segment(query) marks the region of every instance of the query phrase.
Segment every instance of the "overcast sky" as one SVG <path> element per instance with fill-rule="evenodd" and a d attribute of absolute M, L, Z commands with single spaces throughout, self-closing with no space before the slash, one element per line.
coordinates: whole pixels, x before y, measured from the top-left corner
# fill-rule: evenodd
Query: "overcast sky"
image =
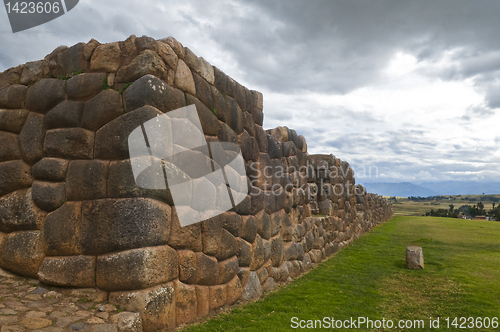
<path fill-rule="evenodd" d="M 65 15 L 49 23 L 15 34 L 11 32 L 5 8 L 0 8 L 0 71 L 30 61 L 41 59 L 59 45 L 71 45 L 94 38 L 103 43 L 124 40 L 130 35 L 146 35 L 159 39 L 170 35 L 248 88 L 264 92 L 265 129 L 286 125 L 306 137 L 310 153 L 330 153 L 350 163 L 358 175 L 358 182 L 384 182 L 458 180 L 500 181 L 500 38 L 500 0 L 340 1 L 322 0 L 300 1 L 225 1 L 80 0 L 79 4 Z M 371 167 L 371 179 L 360 179 Z"/>

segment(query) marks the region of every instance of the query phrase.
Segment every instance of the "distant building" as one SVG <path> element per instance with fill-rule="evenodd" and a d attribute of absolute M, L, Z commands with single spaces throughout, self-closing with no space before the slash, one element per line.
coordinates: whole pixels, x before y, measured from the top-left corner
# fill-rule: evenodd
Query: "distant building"
<path fill-rule="evenodd" d="M 476 220 L 488 220 L 490 219 L 486 216 L 482 215 L 478 216 L 477 216 L 473 219 Z"/>

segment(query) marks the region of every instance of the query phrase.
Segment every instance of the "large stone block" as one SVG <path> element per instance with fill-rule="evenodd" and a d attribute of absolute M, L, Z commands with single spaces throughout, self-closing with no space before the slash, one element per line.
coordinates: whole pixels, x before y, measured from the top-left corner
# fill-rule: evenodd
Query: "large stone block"
<path fill-rule="evenodd" d="M 84 202 L 82 208 L 82 246 L 84 254 L 93 255 L 99 255 L 116 251 L 145 247 L 163 245 L 167 243 L 170 234 L 171 212 L 170 206 L 155 200 L 144 198 L 130 198 L 128 199 L 107 199 Z"/>
<path fill-rule="evenodd" d="M 64 100 L 66 96 L 66 81 L 52 78 L 48 78 L 41 80 L 29 88 L 26 97 L 26 108 L 31 111 L 44 114 Z"/>
<path fill-rule="evenodd" d="M 80 256 L 50 257 L 45 257 L 38 272 L 38 276 L 39 280 L 46 284 L 57 286 L 72 287 L 91 288 L 96 286 L 96 256 Z"/>
<path fill-rule="evenodd" d="M 123 94 L 123 103 L 124 101 L 125 112 L 130 112 L 144 106 L 148 105 L 154 107 L 164 113 L 186 106 L 185 96 L 183 92 L 164 83 L 163 81 L 152 75 L 145 75 L 136 81 L 129 87 L 128 87 Z"/>
<path fill-rule="evenodd" d="M 91 40 L 88 44 L 80 43 L 76 44 L 69 48 L 57 54 L 57 64 L 51 74 L 55 77 L 61 76 L 66 77 L 72 76 L 76 72 L 84 72 L 88 71 L 89 67 L 89 62 L 92 54 L 98 44 L 95 40 Z"/>
<path fill-rule="evenodd" d="M 260 282 L 258 276 L 256 272 L 252 271 L 250 274 L 247 282 L 243 288 L 242 294 L 242 298 L 245 300 L 250 301 L 254 300 L 258 298 L 262 295 L 262 290 Z"/>
<path fill-rule="evenodd" d="M 235 132 L 238 135 L 242 133 L 244 128 L 243 117 L 243 113 L 240 108 L 237 102 L 233 98 L 226 96 L 226 109 L 225 118 L 226 122 Z"/>
<path fill-rule="evenodd" d="M 44 154 L 48 157 L 56 157 L 72 159 L 92 159 L 94 154 L 94 133 L 82 128 L 63 128 L 61 129 L 56 129 L 48 130 L 45 136 L 44 147 Z"/>
<path fill-rule="evenodd" d="M 175 302 L 175 290 L 173 282 L 165 284 L 138 291 L 125 291 L 111 292 L 109 295 L 109 302 L 115 304 L 129 311 L 137 312 L 141 315 L 144 331 L 170 330 L 176 327 Z"/>
<path fill-rule="evenodd" d="M 1 258 L 1 267 L 20 275 L 33 278 L 37 278 L 37 273 L 44 258 L 42 236 L 41 231 L 21 231 L 8 234 L 7 238 L 6 238 Z"/>
<path fill-rule="evenodd" d="M 106 77 L 106 73 L 82 73 L 68 80 L 66 84 L 67 94 L 68 99 L 75 100 L 87 100 L 93 97 L 102 91 L 104 81 Z"/>
<path fill-rule="evenodd" d="M 209 286 L 210 285 L 216 285 L 218 281 L 219 273 L 218 263 L 216 258 L 197 252 L 196 255 L 198 264 L 198 268 L 196 272 L 196 284 Z"/>
<path fill-rule="evenodd" d="M 19 147 L 19 138 L 17 134 L 6 132 L 0 131 L 0 162 L 21 159 L 21 153 Z"/>
<path fill-rule="evenodd" d="M 155 52 L 151 50 L 145 50 L 136 57 L 130 64 L 119 69 L 116 75 L 116 82 L 120 83 L 131 82 L 136 80 L 145 75 L 150 74 L 162 79 L 166 80 L 167 76 L 167 68 L 164 63 L 160 56 Z"/>
<path fill-rule="evenodd" d="M 214 109 L 212 95 L 212 86 L 204 79 L 198 74 L 197 73 L 193 73 L 193 78 L 195 83 L 196 93 L 196 97 L 207 107 L 211 110 Z"/>
<path fill-rule="evenodd" d="M 45 253 L 49 256 L 63 256 L 78 255 L 82 253 L 81 236 L 82 202 L 66 202 L 58 209 L 48 214 L 43 225 L 43 238 L 45 245 Z"/>
<path fill-rule="evenodd" d="M 161 39 L 160 41 L 165 43 L 169 45 L 174 51 L 180 59 L 183 59 L 185 57 L 185 53 L 184 46 L 172 36 L 167 37 L 169 38 Z"/>
<path fill-rule="evenodd" d="M 92 55 L 90 62 L 90 70 L 99 72 L 115 72 L 118 70 L 120 63 L 121 51 L 118 43 L 115 42 L 98 46 Z"/>
<path fill-rule="evenodd" d="M 178 57 L 174 50 L 168 44 L 161 41 L 157 42 L 158 53 L 160 56 L 165 62 L 173 71 L 177 71 Z"/>
<path fill-rule="evenodd" d="M 27 93 L 28 89 L 26 86 L 22 85 L 15 84 L 0 90 L 0 108 L 17 109 L 25 108 L 24 107 Z"/>
<path fill-rule="evenodd" d="M 177 252 L 169 246 L 165 246 L 148 247 L 129 250 L 103 255 L 97 257 L 96 278 L 96 284 L 98 288 L 109 291 L 125 290 L 130 289 L 142 289 L 169 282 L 178 277 L 179 272 Z"/>
<path fill-rule="evenodd" d="M 198 317 L 197 312 L 198 305 L 197 302 L 196 286 L 183 284 L 183 283 L 176 280 L 174 282 L 176 307 L 175 311 L 176 317 L 176 323 L 177 325 L 194 322 Z"/>
<path fill-rule="evenodd" d="M 149 106 L 145 106 L 120 116 L 107 124 L 97 131 L 95 141 L 95 158 L 100 159 L 125 159 L 130 158 L 128 144 L 128 137 L 132 131 L 145 122 L 164 113 L 153 107 Z"/>
<path fill-rule="evenodd" d="M 21 131 L 27 118 L 30 113 L 28 110 L 22 109 L 0 109 L 0 130 L 14 133 L 18 135 Z"/>
<path fill-rule="evenodd" d="M 253 248 L 251 244 L 244 240 L 240 238 L 238 238 L 239 248 L 238 255 L 239 261 L 239 265 L 242 267 L 246 267 L 250 266 L 253 254 Z"/>
<path fill-rule="evenodd" d="M 267 240 L 269 240 L 271 236 L 271 223 L 269 215 L 263 210 L 260 211 L 260 212 L 256 214 L 255 218 L 257 226 L 257 231 L 259 235 L 263 238 Z"/>
<path fill-rule="evenodd" d="M 231 281 L 226 284 L 226 303 L 227 305 L 231 305 L 237 302 L 242 296 L 243 289 L 242 288 L 241 282 L 238 276 L 235 276 Z"/>
<path fill-rule="evenodd" d="M 34 113 L 30 113 L 20 133 L 19 138 L 20 148 L 23 159 L 27 162 L 31 164 L 35 163 L 43 157 L 43 145 L 45 137 L 46 131 L 44 123 L 44 119 L 43 115 Z"/>
<path fill-rule="evenodd" d="M 21 84 L 26 85 L 30 85 L 35 83 L 41 79 L 50 76 L 50 70 L 48 65 L 48 61 L 42 60 L 37 61 L 27 62 L 24 66 L 21 76 L 20 80 Z"/>
<path fill-rule="evenodd" d="M 19 65 L 19 66 L 11 68 L 8 69 L 1 73 L 0 74 L 0 90 L 1 90 L 11 85 L 20 83 L 20 79 L 23 69 L 24 69 L 24 65 Z"/>
<path fill-rule="evenodd" d="M 202 237 L 201 227 L 201 223 L 197 223 L 182 227 L 180 224 L 175 208 L 173 208 L 172 213 L 171 232 L 168 241 L 168 245 L 176 249 L 188 249 L 196 252 L 200 252 L 203 250 Z"/>
<path fill-rule="evenodd" d="M 215 115 L 199 100 L 191 95 L 187 95 L 187 106 L 192 104 L 196 105 L 196 107 L 202 128 L 205 135 L 209 135 L 216 136 L 219 132 L 220 127 L 220 123 Z"/>
<path fill-rule="evenodd" d="M 219 275 L 218 284 L 225 284 L 232 280 L 237 274 L 237 273 L 239 269 L 239 262 L 237 257 L 233 255 L 233 257 L 220 262 L 219 263 Z"/>
<path fill-rule="evenodd" d="M 83 112 L 85 103 L 81 101 L 73 101 L 65 100 L 60 103 L 48 112 L 44 120 L 45 125 L 47 129 L 62 128 L 66 128 L 79 127 L 81 122 Z"/>
<path fill-rule="evenodd" d="M 30 187 L 33 181 L 31 170 L 30 166 L 24 162 L 20 160 L 16 160 L 14 161 L 0 162 L 0 197 L 17 190 L 25 188 Z"/>
<path fill-rule="evenodd" d="M 202 57 L 200 57 L 199 60 L 200 65 L 200 69 L 199 73 L 206 81 L 212 85 L 216 82 L 215 81 L 214 69 L 212 65 Z"/>
<path fill-rule="evenodd" d="M 216 258 L 220 261 L 224 260 L 232 256 L 237 254 L 239 249 L 237 239 L 229 232 L 225 229 L 223 229 L 222 232 L 220 243 L 219 252 L 217 253 Z"/>
<path fill-rule="evenodd" d="M 256 239 L 252 245 L 252 254 L 251 261 L 249 266 L 252 271 L 256 270 L 262 266 L 264 264 L 265 260 L 265 247 L 264 242 L 261 237 L 257 235 Z"/>
<path fill-rule="evenodd" d="M 226 301 L 226 285 L 217 285 L 215 286 L 210 286 L 209 289 L 209 308 L 211 311 L 220 308 L 225 305 Z"/>
<path fill-rule="evenodd" d="M 198 266 L 198 262 L 197 257 L 193 251 L 189 250 L 177 250 L 179 266 L 179 281 L 189 284 L 195 284 L 197 275 Z"/>
<path fill-rule="evenodd" d="M 32 194 L 33 200 L 37 206 L 45 211 L 49 212 L 55 210 L 61 206 L 66 200 L 66 183 L 59 183 L 40 181 L 34 181 L 32 187 Z"/>
<path fill-rule="evenodd" d="M 9 194 L 0 198 L 0 231 L 5 232 L 12 232 L 22 230 L 39 230 L 43 224 L 46 214 L 35 205 L 32 198 L 31 189 L 22 189 Z"/>
<path fill-rule="evenodd" d="M 223 228 L 223 220 L 221 215 L 205 220 L 201 223 L 202 227 L 202 232 L 203 252 L 208 255 L 216 256 L 219 251 L 220 246 L 220 242 Z"/>
<path fill-rule="evenodd" d="M 69 165 L 69 160 L 57 158 L 43 158 L 33 166 L 32 172 L 34 177 L 38 180 L 53 181 L 65 181 L 66 177 L 66 173 Z"/>
<path fill-rule="evenodd" d="M 257 225 L 255 217 L 251 216 L 244 216 L 242 219 L 241 227 L 240 228 L 239 237 L 240 237 L 249 242 L 252 243 L 254 242 L 257 234 Z"/>
<path fill-rule="evenodd" d="M 185 54 L 184 59 L 183 59 L 187 66 L 194 72 L 200 72 L 200 63 L 199 59 L 188 47 L 184 47 Z"/>
<path fill-rule="evenodd" d="M 96 131 L 104 125 L 121 115 L 123 112 L 122 100 L 119 92 L 114 90 L 104 90 L 94 97 L 85 103 L 85 107 L 83 111 L 81 126 L 92 131 Z"/>
<path fill-rule="evenodd" d="M 284 244 L 283 240 L 280 235 L 275 237 L 271 238 L 270 243 L 271 241 L 271 257 L 270 257 L 273 267 L 277 267 L 281 265 L 284 259 Z"/>
<path fill-rule="evenodd" d="M 109 161 L 95 160 L 74 160 L 70 162 L 67 173 L 66 179 L 67 195 L 67 199 L 71 201 L 79 201 L 106 198 L 107 196 L 107 180 Z"/>
<path fill-rule="evenodd" d="M 196 285 L 195 288 L 196 288 L 197 306 L 197 313 L 198 317 L 204 317 L 208 315 L 210 310 L 209 305 L 209 301 L 210 295 L 208 286 L 200 286 Z"/>

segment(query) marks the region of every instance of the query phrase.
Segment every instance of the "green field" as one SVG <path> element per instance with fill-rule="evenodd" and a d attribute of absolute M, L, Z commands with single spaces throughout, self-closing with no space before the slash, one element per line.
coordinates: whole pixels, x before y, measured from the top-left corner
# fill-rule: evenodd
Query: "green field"
<path fill-rule="evenodd" d="M 446 317 L 500 318 L 500 223 L 496 222 L 424 217 L 396 217 L 378 227 L 297 280 L 260 300 L 234 309 L 228 314 L 221 314 L 205 323 L 189 326 L 181 331 L 283 331 L 298 330 L 292 328 L 292 317 L 297 317 L 294 326 L 302 320 L 321 320 L 325 317 L 332 317 L 336 320 L 347 320 L 351 318 L 366 317 L 374 321 L 385 319 L 397 324 L 401 320 L 406 323 L 422 320 L 425 325 L 419 331 L 435 331 L 429 327 L 429 318 L 440 318 L 440 330 L 446 330 Z M 417 245 L 423 248 L 425 263 L 425 270 L 406 270 L 405 265 L 405 248 L 409 245 Z M 368 329 L 358 325 L 356 331 L 399 331 L 404 329 Z M 491 331 L 500 329 L 484 328 L 467 328 L 468 331 Z M 449 330 L 458 330 L 451 326 Z"/>
<path fill-rule="evenodd" d="M 455 195 L 441 196 L 447 199 L 436 199 L 429 201 L 416 202 L 408 199 L 408 198 L 397 197 L 396 199 L 387 197 L 393 205 L 394 213 L 395 216 L 421 216 L 432 209 L 436 210 L 441 209 L 449 209 L 449 204 L 454 204 L 454 208 L 457 209 L 463 205 L 474 205 L 481 201 L 489 211 L 492 207 L 492 198 L 500 198 L 500 195 L 463 195 L 459 196 Z M 499 206 L 499 202 L 495 202 L 495 206 Z"/>

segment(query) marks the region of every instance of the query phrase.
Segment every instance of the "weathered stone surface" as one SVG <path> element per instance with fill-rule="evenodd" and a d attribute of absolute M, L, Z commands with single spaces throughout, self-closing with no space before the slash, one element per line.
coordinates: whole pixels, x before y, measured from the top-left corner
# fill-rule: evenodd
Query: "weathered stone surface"
<path fill-rule="evenodd" d="M 197 280 L 196 284 L 200 285 L 204 285 L 208 286 L 217 284 L 218 280 L 219 271 L 217 259 L 199 252 L 196 253 L 198 264 L 198 269 L 196 272 L 196 280 Z"/>
<path fill-rule="evenodd" d="M 222 232 L 220 243 L 219 251 L 216 256 L 216 258 L 220 261 L 224 260 L 232 256 L 237 254 L 239 248 L 237 239 L 230 233 L 225 229 L 223 229 Z"/>
<path fill-rule="evenodd" d="M 15 84 L 0 90 L 0 108 L 16 109 L 20 109 L 24 107 L 28 89 L 25 85 L 19 85 Z"/>
<path fill-rule="evenodd" d="M 57 158 L 43 158 L 33 166 L 32 172 L 34 177 L 38 180 L 53 181 L 65 181 L 67 169 L 69 164 L 69 160 Z"/>
<path fill-rule="evenodd" d="M 3 131 L 11 132 L 16 134 L 20 133 L 29 114 L 29 111 L 24 109 L 0 109 L 0 130 Z"/>
<path fill-rule="evenodd" d="M 193 251 L 189 250 L 177 250 L 179 266 L 179 281 L 189 284 L 195 284 L 197 275 L 198 266 L 198 262 L 197 257 Z"/>
<path fill-rule="evenodd" d="M 424 269 L 424 261 L 422 248 L 417 246 L 408 246 L 406 250 L 406 265 L 407 269 L 412 269 L 416 270 L 420 269 Z"/>
<path fill-rule="evenodd" d="M 18 135 L 12 133 L 0 131 L 0 162 L 21 159 L 21 153 L 19 147 L 19 140 Z"/>
<path fill-rule="evenodd" d="M 141 315 L 144 331 L 153 331 L 165 329 L 169 330 L 175 328 L 175 295 L 174 284 L 171 282 L 169 283 L 138 291 L 125 291 L 111 292 L 109 295 L 109 302 L 116 304 L 129 311 L 137 312 Z"/>
<path fill-rule="evenodd" d="M 267 135 L 262 127 L 262 126 L 256 124 L 255 127 L 255 137 L 259 147 L 261 153 L 267 153 L 268 149 Z"/>
<path fill-rule="evenodd" d="M 138 51 L 141 52 L 145 50 L 150 50 L 154 52 L 157 52 L 157 41 L 151 37 L 149 37 L 144 35 L 141 37 L 137 37 L 135 40 L 135 44 Z"/>
<path fill-rule="evenodd" d="M 169 246 L 165 246 L 148 247 L 123 251 L 121 252 L 108 254 L 97 257 L 96 278 L 96 284 L 99 289 L 110 291 L 137 289 L 142 289 L 169 282 L 178 277 L 179 270 L 177 252 Z"/>
<path fill-rule="evenodd" d="M 66 95 L 66 82 L 62 80 L 51 78 L 41 80 L 29 88 L 26 95 L 26 108 L 31 111 L 44 114 L 65 99 Z"/>
<path fill-rule="evenodd" d="M 301 151 L 305 153 L 307 152 L 307 144 L 305 139 L 304 136 L 300 135 L 298 137 L 299 142 L 302 142 L 302 147 Z M 299 144 L 300 146 L 300 143 Z"/>
<path fill-rule="evenodd" d="M 257 231 L 257 224 L 255 218 L 252 216 L 244 216 L 242 219 L 241 227 L 240 229 L 239 236 L 249 242 L 252 243 L 254 242 L 256 237 Z"/>
<path fill-rule="evenodd" d="M 215 136 L 218 134 L 220 127 L 220 123 L 215 115 L 199 100 L 193 96 L 187 95 L 187 106 L 192 104 L 196 105 L 196 107 L 202 128 L 205 135 L 210 135 Z"/>
<path fill-rule="evenodd" d="M 207 286 L 200 286 L 196 285 L 195 288 L 196 288 L 197 306 L 197 313 L 198 317 L 203 317 L 208 315 L 210 310 L 209 305 L 209 298 L 210 296 L 209 291 L 209 287 Z"/>
<path fill-rule="evenodd" d="M 55 77 L 61 76 L 66 77 L 72 76 L 74 72 L 84 72 L 88 71 L 89 67 L 89 61 L 91 57 L 92 53 L 99 44 L 94 40 L 92 40 L 88 43 L 79 43 L 57 54 L 57 64 L 51 74 Z"/>
<path fill-rule="evenodd" d="M 52 325 L 52 321 L 48 319 L 40 317 L 25 317 L 22 321 L 21 319 L 20 325 L 31 330 L 35 330 L 44 328 Z"/>
<path fill-rule="evenodd" d="M 68 80 L 66 84 L 67 94 L 68 99 L 75 100 L 85 100 L 89 99 L 93 97 L 102 91 L 104 81 L 106 77 L 106 73 L 82 73 Z"/>
<path fill-rule="evenodd" d="M 214 70 L 213 66 L 207 61 L 202 57 L 199 57 L 199 67 L 200 65 L 199 73 L 206 81 L 212 85 L 213 85 L 215 81 Z"/>
<path fill-rule="evenodd" d="M 250 274 L 247 282 L 243 288 L 242 297 L 245 300 L 250 301 L 254 300 L 258 298 L 262 295 L 262 290 L 260 282 L 256 272 L 252 271 Z"/>
<path fill-rule="evenodd" d="M 206 255 L 216 256 L 219 251 L 222 232 L 223 222 L 221 215 L 202 221 L 201 226 L 202 233 L 203 251 Z"/>
<path fill-rule="evenodd" d="M 241 298 L 243 290 L 242 287 L 241 282 L 238 276 L 235 276 L 231 281 L 227 283 L 226 288 L 226 303 L 227 305 L 231 305 L 235 303 Z"/>
<path fill-rule="evenodd" d="M 196 89 L 193 77 L 191 71 L 187 65 L 183 60 L 179 59 L 177 69 L 175 75 L 174 85 L 181 90 L 188 93 L 192 95 L 196 95 Z"/>
<path fill-rule="evenodd" d="M 165 43 L 169 45 L 174 51 L 180 59 L 183 59 L 185 55 L 185 53 L 183 45 L 173 37 L 171 36 L 167 37 L 169 38 L 161 39 L 160 41 Z"/>
<path fill-rule="evenodd" d="M 271 245 L 271 256 L 270 258 L 273 266 L 277 267 L 280 266 L 284 259 L 284 245 L 283 240 L 280 235 L 270 239 Z"/>
<path fill-rule="evenodd" d="M 200 63 L 199 59 L 188 47 L 184 47 L 185 55 L 183 60 L 193 72 L 199 73 L 200 71 Z"/>
<path fill-rule="evenodd" d="M 167 79 L 167 68 L 164 63 L 160 56 L 155 52 L 151 50 L 146 50 L 141 53 L 128 65 L 119 69 L 116 75 L 116 83 L 124 83 L 134 81 L 145 75 L 150 74 L 155 76 L 161 79 Z"/>
<path fill-rule="evenodd" d="M 106 198 L 108 166 L 109 168 L 109 161 L 95 160 L 74 160 L 70 162 L 68 169 L 66 178 L 67 194 L 67 199 L 71 201 L 79 201 L 95 199 Z"/>
<path fill-rule="evenodd" d="M 243 113 L 240 108 L 237 102 L 233 98 L 226 96 L 226 109 L 225 118 L 226 122 L 235 132 L 238 135 L 242 133 L 244 128 L 243 123 Z"/>
<path fill-rule="evenodd" d="M 14 161 L 0 162 L 0 197 L 17 190 L 29 187 L 32 184 L 33 180 L 31 172 L 31 167 L 27 164 L 20 160 L 16 160 Z"/>
<path fill-rule="evenodd" d="M 146 105 L 152 106 L 165 113 L 182 107 L 186 106 L 186 100 L 183 92 L 168 85 L 153 75 L 145 75 L 136 81 L 129 87 L 125 91 L 123 95 L 123 99 L 125 107 L 125 112 L 130 112 Z"/>
<path fill-rule="evenodd" d="M 82 256 L 51 257 L 45 257 L 38 272 L 38 276 L 39 280 L 46 284 L 58 286 L 90 288 L 95 287 L 96 283 L 95 279 L 96 275 L 96 256 Z"/>
<path fill-rule="evenodd" d="M 271 236 L 274 236 L 278 234 L 280 230 L 281 221 L 279 213 L 274 213 L 270 215 L 270 219 L 271 223 L 270 222 L 271 228 Z"/>
<path fill-rule="evenodd" d="M 82 121 L 81 123 L 82 127 L 94 131 L 96 131 L 104 125 L 121 115 L 123 112 L 122 100 L 119 92 L 114 90 L 104 90 L 94 97 L 85 103 L 85 107 L 83 111 Z"/>
<path fill-rule="evenodd" d="M 90 65 L 90 70 L 97 72 L 115 72 L 118 70 L 120 63 L 121 51 L 118 43 L 115 42 L 98 46 L 93 53 L 91 58 Z"/>
<path fill-rule="evenodd" d="M 253 252 L 253 248 L 251 244 L 240 238 L 238 238 L 239 248 L 238 256 L 239 258 L 239 265 L 242 267 L 246 267 L 250 266 L 252 258 Z"/>
<path fill-rule="evenodd" d="M 196 97 L 207 107 L 211 110 L 214 109 L 213 101 L 212 96 L 212 86 L 203 79 L 199 74 L 195 73 L 193 73 L 193 78 L 195 83 L 196 93 Z"/>
<path fill-rule="evenodd" d="M 258 233 L 256 239 L 252 245 L 252 255 L 251 259 L 250 266 L 249 266 L 252 271 L 256 270 L 261 267 L 264 263 L 265 255 L 265 249 L 264 242 Z"/>
<path fill-rule="evenodd" d="M 260 212 L 256 214 L 255 218 L 257 226 L 257 231 L 259 235 L 263 238 L 267 240 L 269 240 L 271 236 L 271 223 L 269 215 L 263 210 L 260 211 Z"/>
<path fill-rule="evenodd" d="M 0 231 L 5 232 L 12 232 L 22 230 L 37 230 L 41 228 L 45 218 L 45 213 L 36 206 L 32 200 L 31 189 L 22 189 L 9 194 L 0 198 Z"/>
<path fill-rule="evenodd" d="M 82 202 L 82 246 L 84 254 L 93 255 L 98 255 L 110 252 L 145 247 L 163 245 L 167 243 L 170 232 L 171 208 L 167 205 L 155 200 L 144 198 L 132 198 L 128 199 L 107 199 Z"/>
<path fill-rule="evenodd" d="M 71 159 L 92 159 L 94 152 L 94 133 L 82 128 L 63 128 L 59 129 L 53 129 L 46 132 L 44 144 L 44 154 L 48 157 L 57 157 Z"/>
<path fill-rule="evenodd" d="M 39 181 L 34 181 L 32 187 L 32 194 L 33 200 L 38 207 L 45 211 L 49 212 L 54 210 L 60 207 L 66 200 L 66 183 L 58 183 Z"/>
<path fill-rule="evenodd" d="M 252 160 L 254 155 L 253 150 L 252 141 L 250 136 L 246 130 L 243 130 L 243 133 L 238 136 L 238 144 L 241 150 L 242 154 L 243 157 L 245 161 L 249 161 Z M 258 152 L 257 155 L 258 157 Z"/>
<path fill-rule="evenodd" d="M 283 156 L 282 146 L 280 142 L 278 141 L 272 136 L 268 134 L 267 136 L 268 148 L 268 152 L 271 159 L 281 159 Z"/>
<path fill-rule="evenodd" d="M 66 202 L 57 210 L 48 214 L 43 225 L 43 238 L 45 245 L 45 253 L 49 256 L 63 256 L 78 255 L 82 253 L 81 243 L 81 222 L 82 202 Z"/>
<path fill-rule="evenodd" d="M 1 73 L 0 74 L 0 90 L 5 88 L 11 85 L 20 83 L 20 79 L 24 66 L 25 65 L 19 65 L 19 66 L 11 68 L 8 69 Z"/>
<path fill-rule="evenodd" d="M 28 85 L 36 83 L 39 80 L 50 75 L 50 71 L 48 66 L 48 62 L 42 60 L 37 61 L 27 62 L 24 66 L 20 79 L 20 83 L 24 85 Z"/>
<path fill-rule="evenodd" d="M 278 286 L 274 278 L 270 277 L 269 276 L 262 286 L 263 291 L 269 291 L 274 289 Z"/>
<path fill-rule="evenodd" d="M 181 227 L 177 214 L 174 207 L 172 210 L 172 215 L 171 232 L 170 236 L 168 240 L 168 245 L 176 249 L 188 249 L 196 252 L 200 252 L 203 250 L 201 230 L 201 223 L 197 223 L 187 226 Z"/>
<path fill-rule="evenodd" d="M 210 310 L 215 310 L 225 305 L 226 301 L 226 285 L 217 285 L 215 286 L 210 286 L 209 289 L 210 296 L 209 299 L 209 306 Z"/>
<path fill-rule="evenodd" d="M 289 242 L 284 244 L 284 259 L 288 261 L 295 260 L 303 260 L 304 256 L 304 252 L 303 247 L 301 243 Z"/>
<path fill-rule="evenodd" d="M 47 129 L 62 128 L 68 128 L 81 126 L 80 125 L 85 104 L 86 103 L 79 101 L 73 101 L 65 100 L 49 111 L 45 117 L 44 122 Z"/>
<path fill-rule="evenodd" d="M 233 143 L 238 144 L 238 137 L 236 134 L 226 123 L 220 122 L 220 127 L 219 131 L 217 135 L 221 142 L 229 142 Z"/>
<path fill-rule="evenodd" d="M 193 322 L 197 319 L 197 309 L 198 305 L 197 302 L 196 287 L 192 285 L 187 285 L 180 282 L 176 280 L 174 283 L 176 308 L 175 312 L 176 316 L 176 325 Z"/>
<path fill-rule="evenodd" d="M 116 324 L 119 332 L 143 332 L 142 321 L 139 313 L 135 312 L 121 312 L 111 317 L 112 322 Z"/>
<path fill-rule="evenodd" d="M 43 115 L 34 113 L 30 113 L 20 133 L 19 138 L 20 148 L 23 159 L 27 162 L 31 164 L 35 163 L 43 157 L 43 145 L 46 133 Z"/>
<path fill-rule="evenodd" d="M 36 278 L 40 266 L 44 258 L 42 236 L 41 231 L 20 231 L 8 234 L 2 253 L 1 262 L 1 266 L 17 274 L 29 277 Z"/>
<path fill-rule="evenodd" d="M 175 73 L 176 69 L 177 71 L 178 57 L 174 50 L 167 44 L 161 41 L 158 41 L 157 44 L 158 49 L 158 53 L 160 56 L 165 62 Z"/>
<path fill-rule="evenodd" d="M 239 268 L 239 262 L 237 257 L 233 255 L 233 257 L 220 262 L 219 263 L 219 275 L 218 284 L 225 284 L 227 283 L 235 277 L 238 272 Z"/>
<path fill-rule="evenodd" d="M 128 144 L 128 137 L 132 131 L 145 122 L 164 113 L 153 107 L 149 106 L 145 106 L 131 112 L 125 114 L 110 122 L 97 131 L 96 136 L 95 149 L 95 158 L 100 159 L 125 159 L 130 158 Z"/>

